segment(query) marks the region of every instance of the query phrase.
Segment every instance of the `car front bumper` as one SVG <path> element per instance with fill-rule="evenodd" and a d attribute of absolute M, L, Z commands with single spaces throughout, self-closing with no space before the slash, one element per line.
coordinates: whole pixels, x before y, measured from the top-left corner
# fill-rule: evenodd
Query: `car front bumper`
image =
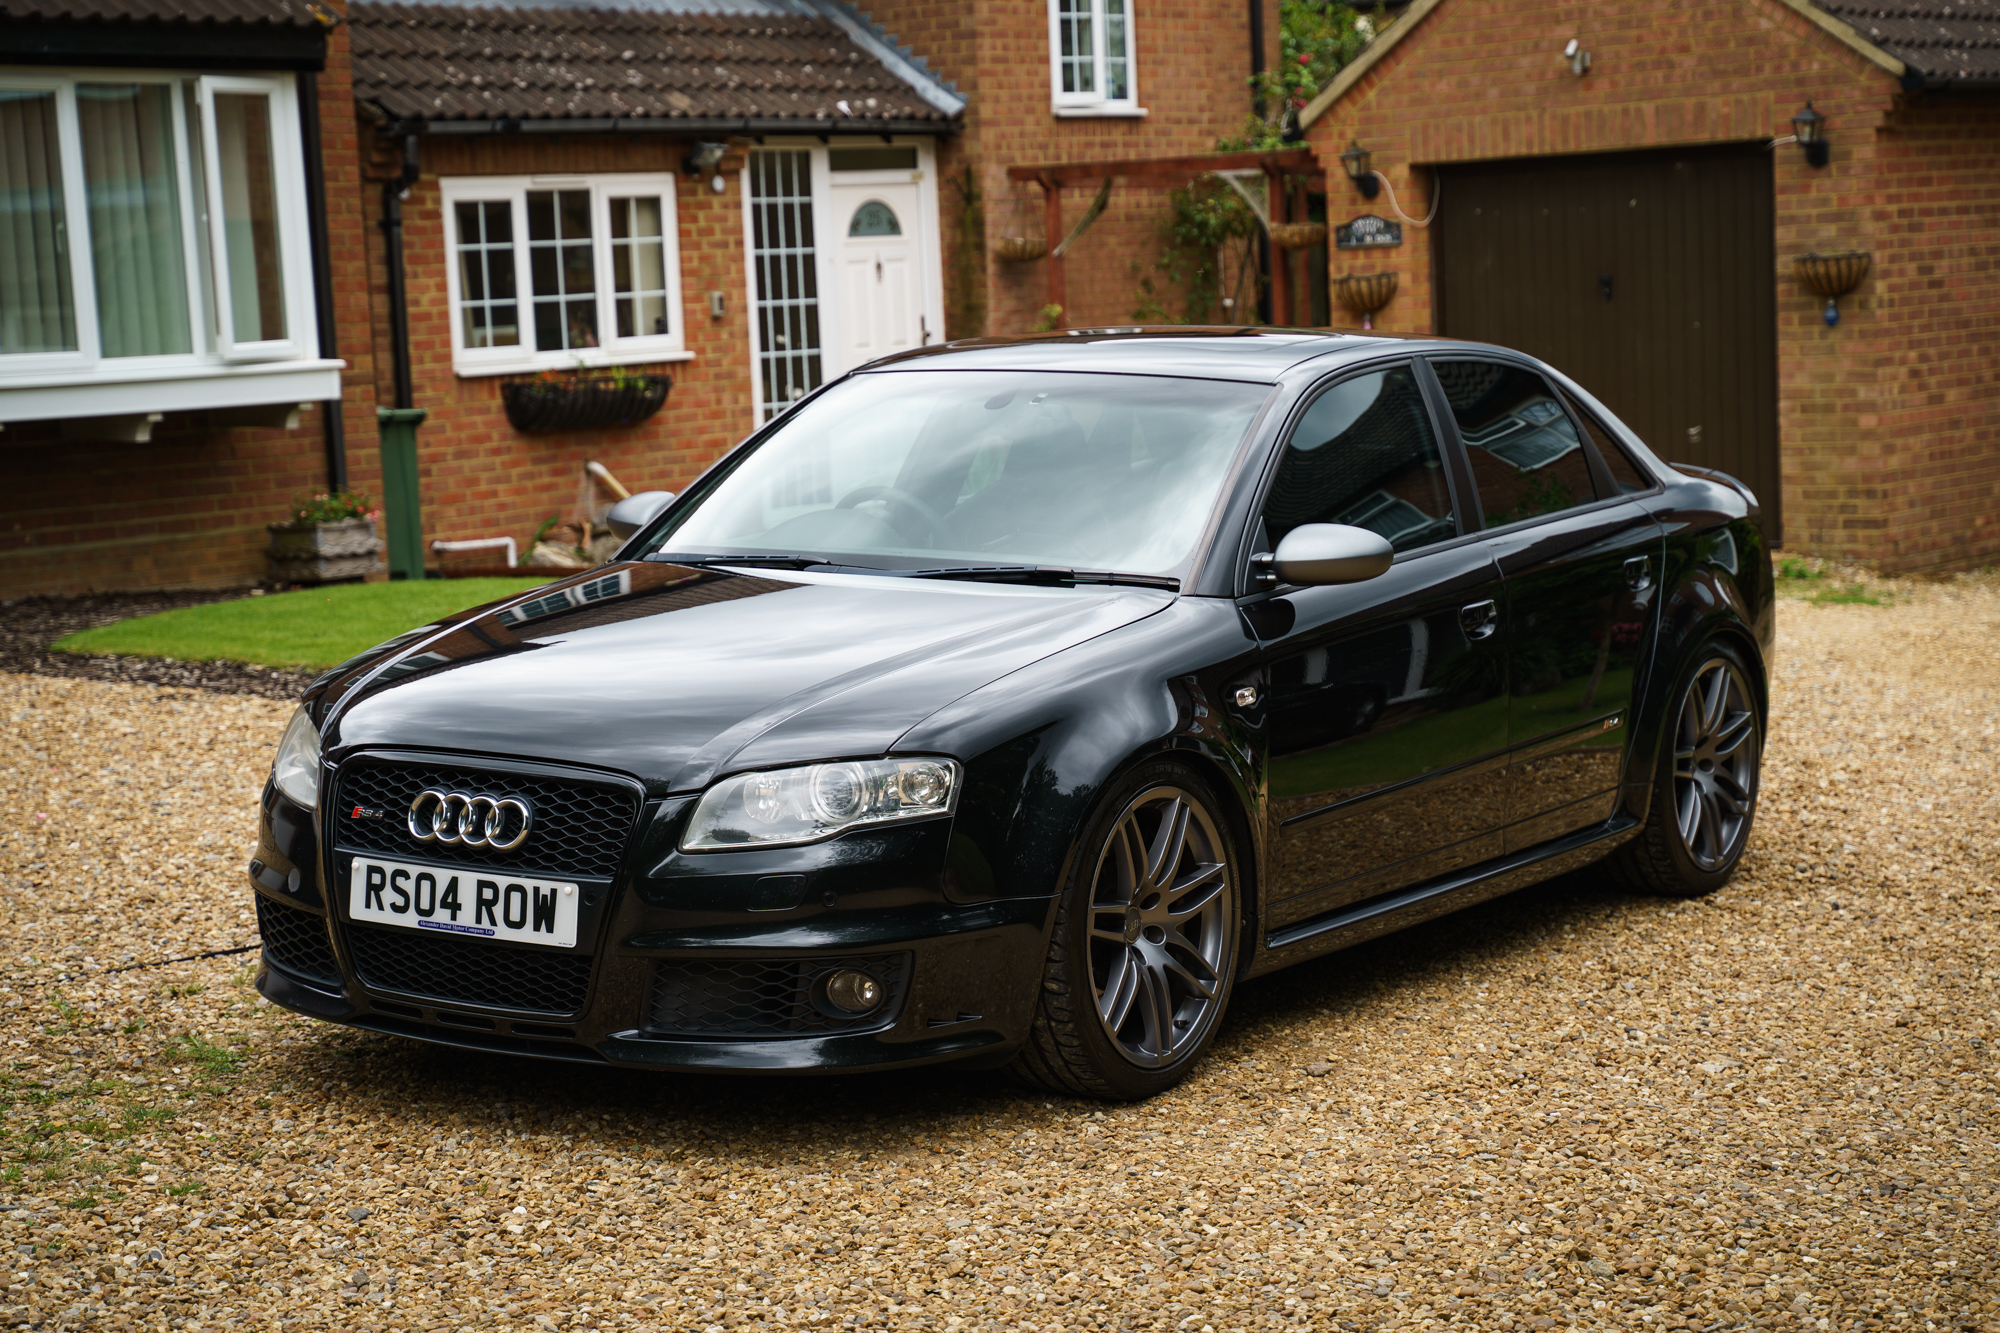
<path fill-rule="evenodd" d="M 347 859 L 332 824 L 266 787 L 259 850 L 249 870 L 266 947 L 256 986 L 272 1002 L 313 1018 L 449 1046 L 580 1062 L 699 1072 L 794 1073 L 887 1069 L 945 1061 L 1002 1064 L 1026 1035 L 1039 983 L 1054 900 L 1030 897 L 956 902 L 947 888 L 953 824 L 947 820 L 850 835 L 813 846 L 686 855 L 672 848 L 687 801 L 646 801 L 618 872 L 585 888 L 586 918 L 576 951 L 515 949 L 351 922 L 344 903 Z M 829 968 L 855 965 L 882 978 L 890 994 L 877 1011 L 854 1020 L 814 1008 L 812 999 Z M 540 975 L 560 971 L 577 998 L 516 1000 L 508 992 L 509 967 Z M 384 945 L 396 951 L 394 972 L 381 962 Z"/>

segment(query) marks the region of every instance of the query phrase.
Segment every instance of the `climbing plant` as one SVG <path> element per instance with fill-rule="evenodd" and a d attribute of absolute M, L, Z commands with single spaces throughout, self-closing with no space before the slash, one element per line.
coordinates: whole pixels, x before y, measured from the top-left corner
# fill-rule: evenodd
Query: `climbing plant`
<path fill-rule="evenodd" d="M 1219 151 L 1273 150 L 1288 146 L 1297 136 L 1297 115 L 1391 21 L 1379 4 L 1370 15 L 1344 0 L 1281 0 L 1279 20 L 1280 55 L 1276 67 L 1251 77 L 1247 82 L 1259 109 L 1249 116 L 1243 134 L 1218 141 Z"/>

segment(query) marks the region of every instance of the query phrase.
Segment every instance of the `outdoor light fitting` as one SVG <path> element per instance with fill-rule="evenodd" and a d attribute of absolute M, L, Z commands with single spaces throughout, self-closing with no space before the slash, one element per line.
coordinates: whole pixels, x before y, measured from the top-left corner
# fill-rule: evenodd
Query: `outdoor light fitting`
<path fill-rule="evenodd" d="M 1353 140 L 1349 149 L 1339 155 L 1347 175 L 1364 198 L 1372 200 L 1378 195 L 1379 181 L 1371 166 L 1371 153 L 1360 146 L 1357 140 Z"/>
<path fill-rule="evenodd" d="M 1573 75 L 1581 78 L 1590 69 L 1592 57 L 1589 51 L 1582 48 L 1579 38 L 1572 38 L 1564 48 L 1563 55 L 1568 62 Z"/>
<path fill-rule="evenodd" d="M 683 168 L 687 175 L 699 176 L 711 172 L 728 152 L 728 144 L 721 142 L 700 142 L 691 146 L 684 158 Z"/>
<path fill-rule="evenodd" d="M 1825 167 L 1830 159 L 1830 146 L 1826 136 L 1826 116 L 1816 111 L 1809 99 L 1806 108 L 1792 118 L 1795 142 L 1803 149 L 1807 163 L 1814 168 Z"/>

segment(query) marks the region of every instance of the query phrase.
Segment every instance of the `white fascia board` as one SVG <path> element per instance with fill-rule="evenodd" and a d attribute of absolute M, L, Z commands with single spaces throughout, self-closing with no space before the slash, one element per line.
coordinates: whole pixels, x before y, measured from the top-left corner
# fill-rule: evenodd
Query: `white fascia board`
<path fill-rule="evenodd" d="M 340 373 L 347 363 L 336 358 L 234 366 L 220 373 L 212 366 L 165 368 L 115 380 L 101 373 L 46 377 L 31 385 L 9 386 L 0 381 L 0 422 L 72 419 L 337 400 L 341 397 Z"/>

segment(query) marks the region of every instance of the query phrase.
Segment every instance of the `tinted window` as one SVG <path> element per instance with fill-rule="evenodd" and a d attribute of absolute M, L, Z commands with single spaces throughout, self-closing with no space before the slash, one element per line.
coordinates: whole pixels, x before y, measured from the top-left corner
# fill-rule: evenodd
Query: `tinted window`
<path fill-rule="evenodd" d="M 1564 400 L 1568 405 L 1574 418 L 1581 423 L 1586 434 L 1607 466 L 1620 491 L 1626 494 L 1650 490 L 1655 484 L 1603 427 L 1566 394 Z"/>
<path fill-rule="evenodd" d="M 1457 423 L 1478 488 L 1485 526 L 1494 527 L 1560 511 L 1598 499 L 1583 444 L 1561 403 L 1541 376 L 1519 367 L 1484 361 L 1439 360 L 1433 363 Z"/>
<path fill-rule="evenodd" d="M 1269 541 L 1275 546 L 1292 528 L 1309 523 L 1339 523 L 1367 528 L 1387 538 L 1400 551 L 1455 535 L 1451 503 L 1434 433 L 1411 368 L 1404 366 L 1349 378 L 1326 389 L 1311 404 L 1288 439 L 1264 513 Z"/>

